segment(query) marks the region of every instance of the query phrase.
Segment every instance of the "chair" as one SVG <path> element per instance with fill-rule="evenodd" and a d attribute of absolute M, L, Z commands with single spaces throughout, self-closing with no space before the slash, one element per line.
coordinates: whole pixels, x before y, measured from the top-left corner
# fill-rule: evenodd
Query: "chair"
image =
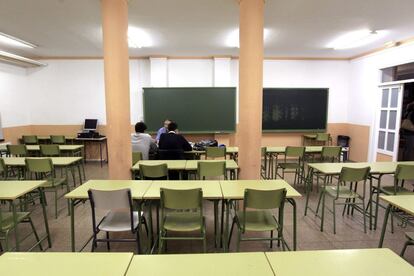
<path fill-rule="evenodd" d="M 23 134 L 22 139 L 23 144 L 30 145 L 35 145 L 39 144 L 38 137 L 34 135 L 24 135 Z"/>
<path fill-rule="evenodd" d="M 205 218 L 203 215 L 203 209 L 202 202 L 203 194 L 201 189 L 176 190 L 161 188 L 160 193 L 160 207 L 161 211 L 159 241 L 159 253 L 162 253 L 165 241 L 172 240 L 203 240 L 203 251 L 206 252 L 206 233 Z M 171 236 L 170 232 L 190 232 L 199 231 L 201 235 L 200 236 L 178 237 Z"/>
<path fill-rule="evenodd" d="M 226 162 L 224 161 L 198 161 L 197 164 L 197 173 L 198 179 L 203 180 L 205 180 L 207 176 L 208 177 L 219 177 L 223 176 L 225 180 L 226 178 L 227 180 L 226 171 Z"/>
<path fill-rule="evenodd" d="M 334 234 L 336 234 L 336 205 L 344 205 L 343 216 L 347 207 L 347 214 L 349 214 L 350 208 L 352 205 L 352 215 L 355 208 L 362 213 L 364 222 L 364 233 L 366 233 L 366 213 L 365 204 L 366 182 L 369 176 L 370 171 L 370 167 L 358 168 L 343 167 L 340 174 L 339 179 L 336 185 L 327 185 L 322 188 L 320 194 L 316 211 L 316 215 L 318 213 L 320 205 L 322 204 L 321 231 L 323 231 L 324 218 L 325 200 L 326 195 L 333 199 L 333 209 L 329 211 L 333 212 L 333 226 Z M 362 194 L 358 193 L 357 187 L 359 182 L 363 182 Z M 338 200 L 346 200 L 342 203 L 337 203 Z M 358 205 L 362 205 L 363 206 L 357 209 Z M 358 199 L 360 203 L 356 202 Z M 350 185 L 347 187 L 347 183 Z"/>
<path fill-rule="evenodd" d="M 278 247 L 282 242 L 282 249 L 285 250 L 285 241 L 283 237 L 283 222 L 284 204 L 286 196 L 286 189 L 270 190 L 262 190 L 246 189 L 244 193 L 244 199 L 243 210 L 237 211 L 232 223 L 228 245 L 230 246 L 231 237 L 235 223 L 237 224 L 238 232 L 237 247 L 237 251 L 239 251 L 241 241 L 270 241 L 270 248 L 272 248 L 274 239 L 278 241 Z M 247 232 L 270 232 L 270 237 L 268 238 L 263 237 L 259 238 L 249 237 L 243 238 L 243 235 Z M 278 219 L 274 216 L 273 211 L 278 208 Z M 278 234 L 276 238 L 272 235 L 275 230 Z"/>
<path fill-rule="evenodd" d="M 7 145 L 7 150 L 9 155 L 16 157 L 24 157 L 28 156 L 28 151 L 26 145 Z"/>
<path fill-rule="evenodd" d="M 169 178 L 168 173 L 168 169 L 167 164 L 163 163 L 162 164 L 156 165 L 145 165 L 141 164 L 139 165 L 140 179 L 145 180 L 161 180 L 163 179 L 168 180 Z"/>
<path fill-rule="evenodd" d="M 70 191 L 67 179 L 66 177 L 57 178 L 55 174 L 55 170 L 51 158 L 26 158 L 25 161 L 27 170 L 30 175 L 29 178 L 33 178 L 34 173 L 34 179 L 39 180 L 46 180 L 46 183 L 41 186 L 45 192 L 54 192 L 55 216 L 57 220 L 58 212 L 57 200 L 64 196 L 64 193 L 58 197 L 58 189 L 63 186 L 66 186 L 66 190 L 67 194 Z M 68 212 L 70 207 L 68 201 Z"/>
<path fill-rule="evenodd" d="M 328 133 L 317 133 L 316 136 L 315 140 L 317 143 L 318 144 L 326 145 L 329 144 L 330 138 L 330 134 Z"/>
<path fill-rule="evenodd" d="M 18 242 L 22 241 L 29 237 L 33 233 L 36 240 L 36 244 L 42 252 L 43 250 L 42 245 L 41 245 L 39 237 L 30 216 L 30 212 L 16 212 L 17 222 L 16 225 L 14 221 L 13 216 L 13 212 L 4 212 L 0 207 L 0 240 L 3 240 L 5 244 L 4 251 L 8 251 L 12 248 L 9 248 L 9 236 L 11 231 L 16 231 L 17 224 L 23 223 L 29 223 L 31 227 L 32 232 L 24 238 Z M 0 251 L 3 251 L 3 248 L 0 242 Z M 33 246 L 30 250 L 34 248 Z"/>
<path fill-rule="evenodd" d="M 143 158 L 142 152 L 132 152 L 132 165 L 134 165 L 138 162 L 144 159 Z"/>
<path fill-rule="evenodd" d="M 61 155 L 60 152 L 59 145 L 55 144 L 52 144 L 48 145 L 40 145 L 40 152 L 42 156 L 49 157 L 57 157 Z"/>
<path fill-rule="evenodd" d="M 6 180 L 8 176 L 8 170 L 3 159 L 1 157 L 0 160 L 0 180 Z"/>
<path fill-rule="evenodd" d="M 224 147 L 206 147 L 206 159 L 212 158 L 213 159 L 218 158 L 222 158 L 226 159 L 226 148 Z"/>
<path fill-rule="evenodd" d="M 405 235 L 406 235 L 407 241 L 406 241 L 402 250 L 400 254 L 401 257 L 403 257 L 408 246 L 413 245 L 414 245 L 414 232 L 406 232 Z"/>
<path fill-rule="evenodd" d="M 264 179 L 268 179 L 268 166 L 266 153 L 267 149 L 266 147 L 262 147 L 261 150 L 261 156 L 262 160 L 261 165 L 261 177 Z"/>
<path fill-rule="evenodd" d="M 66 140 L 65 136 L 61 135 L 50 135 L 50 138 L 51 144 L 55 144 L 62 145 L 66 144 Z"/>
<path fill-rule="evenodd" d="M 322 149 L 320 160 L 320 162 L 328 162 L 330 163 L 339 162 L 340 160 L 341 153 L 342 147 L 338 146 L 323 146 Z"/>
<path fill-rule="evenodd" d="M 278 163 L 276 170 L 276 174 L 284 180 L 285 173 L 295 173 L 294 182 L 295 187 L 297 183 L 301 183 L 303 179 L 304 163 L 305 147 L 296 147 L 288 146 L 285 150 L 284 158 L 283 162 Z M 282 169 L 282 175 L 279 174 L 279 168 Z"/>
<path fill-rule="evenodd" d="M 110 250 L 110 242 L 136 242 L 137 252 L 141 253 L 140 244 L 140 237 L 139 233 L 140 221 L 140 212 L 133 210 L 133 203 L 130 189 L 125 189 L 106 191 L 89 189 L 88 194 L 92 211 L 93 238 L 92 245 L 92 253 L 96 248 L 98 242 L 107 242 L 107 249 Z M 131 233 L 136 235 L 136 237 L 132 239 L 110 238 L 109 233 L 114 232 L 126 232 L 131 230 Z M 98 223 L 96 212 L 97 210 L 106 212 L 106 214 Z M 100 231 L 106 232 L 106 238 L 99 238 L 97 237 Z"/>

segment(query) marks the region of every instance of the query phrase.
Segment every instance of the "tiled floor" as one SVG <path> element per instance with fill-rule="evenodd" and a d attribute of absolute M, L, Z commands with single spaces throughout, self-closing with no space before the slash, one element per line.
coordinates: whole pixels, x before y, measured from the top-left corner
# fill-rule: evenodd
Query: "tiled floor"
<path fill-rule="evenodd" d="M 333 235 L 332 214 L 326 211 L 326 216 L 324 232 L 319 231 L 320 220 L 311 213 L 304 217 L 304 206 L 305 202 L 304 197 L 297 200 L 298 230 L 298 250 L 332 249 L 353 248 L 374 248 L 378 246 L 384 211 L 381 208 L 378 227 L 376 231 L 367 230 L 366 235 L 363 230 L 362 217 L 358 212 L 353 216 L 341 215 L 342 208 L 337 208 L 337 234 Z M 70 251 L 70 220 L 65 209 L 60 212 L 58 219 L 54 219 L 52 208 L 48 207 L 48 214 L 53 246 L 48 251 Z M 76 218 L 76 235 L 78 250 L 91 234 L 91 225 L 90 206 L 87 202 L 77 206 L 75 210 Z M 394 234 L 390 234 L 389 227 L 386 234 L 384 246 L 390 248 L 399 254 L 405 241 L 404 231 L 414 231 L 413 227 L 402 228 L 396 225 Z M 201 241 L 173 241 L 168 243 L 168 253 L 196 253 L 202 251 Z M 208 252 L 218 252 L 222 249 L 214 249 L 213 224 L 212 210 L 214 205 L 210 202 L 206 202 L 204 206 L 207 219 L 208 243 Z M 107 179 L 107 167 L 101 168 L 98 163 L 87 163 L 86 168 L 87 179 Z M 292 226 L 292 207 L 286 203 L 284 235 L 290 245 L 293 235 Z M 264 251 L 271 250 L 268 243 L 262 242 L 243 242 L 241 246 L 241 251 Z M 40 208 L 34 208 L 32 217 L 39 232 L 44 233 L 44 228 Z M 135 251 L 135 243 L 114 244 L 110 246 L 112 251 Z M 414 265 L 414 246 L 407 249 L 405 257 L 410 263 Z M 317 202 L 317 192 L 313 191 L 310 203 L 314 209 Z M 22 248 L 28 248 L 33 239 L 32 237 L 23 243 Z M 106 251 L 106 245 L 102 244 L 98 247 L 98 251 Z M 66 208 L 66 203 L 62 198 L 59 203 L 61 208 Z M 230 250 L 235 251 L 235 239 L 233 238 Z M 25 225 L 20 227 L 22 232 L 30 229 Z M 384 182 L 391 182 L 391 177 L 385 177 Z M 304 194 L 303 188 L 298 186 L 298 191 Z M 84 250 L 90 251 L 90 243 Z M 272 250 L 281 250 L 276 245 Z M 331 201 L 327 200 L 327 204 L 331 205 Z M 146 245 L 146 237 L 142 242 Z"/>

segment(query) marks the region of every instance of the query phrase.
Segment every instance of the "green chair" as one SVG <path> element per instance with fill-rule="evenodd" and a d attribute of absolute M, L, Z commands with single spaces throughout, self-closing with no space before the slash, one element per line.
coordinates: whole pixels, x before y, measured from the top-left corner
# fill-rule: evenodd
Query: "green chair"
<path fill-rule="evenodd" d="M 164 242 L 170 240 L 203 240 L 203 251 L 206 252 L 206 233 L 205 218 L 203 215 L 203 206 L 202 204 L 203 194 L 201 189 L 176 190 L 161 188 L 160 193 L 160 206 L 161 212 L 160 221 L 159 244 L 159 253 L 162 253 L 164 246 Z M 169 232 L 193 232 L 195 231 L 199 231 L 201 236 L 192 236 L 178 237 L 174 236 Z"/>
<path fill-rule="evenodd" d="M 344 205 L 343 216 L 347 207 L 347 214 L 349 214 L 350 208 L 352 206 L 352 215 L 355 208 L 362 213 L 364 222 L 364 233 L 366 233 L 366 211 L 365 204 L 366 184 L 370 171 L 370 167 L 358 168 L 343 167 L 340 174 L 339 179 L 336 185 L 326 185 L 322 187 L 320 194 L 316 211 L 316 215 L 318 213 L 320 205 L 322 205 L 321 226 L 321 231 L 323 231 L 325 204 L 325 197 L 328 196 L 332 198 L 333 205 L 333 209 L 329 211 L 333 212 L 333 229 L 335 235 L 336 233 L 336 205 Z M 362 182 L 363 186 L 361 190 L 362 194 L 358 191 L 357 183 Z M 343 202 L 336 203 L 340 200 L 346 200 Z M 359 205 L 362 205 L 362 209 Z"/>
<path fill-rule="evenodd" d="M 19 243 L 31 236 L 31 234 L 34 234 L 36 241 L 36 245 L 29 249 L 30 251 L 37 245 L 42 252 L 43 250 L 40 240 L 33 223 L 30 216 L 30 212 L 16 212 L 16 217 L 17 225 L 13 218 L 13 212 L 4 212 L 0 207 L 0 240 L 4 241 L 5 247 L 4 245 L 4 250 L 0 242 L 0 251 L 8 251 L 14 249 L 9 247 L 9 242 L 10 232 L 15 231 L 18 224 L 25 223 L 29 223 L 32 231 L 21 240 L 17 241 Z"/>
<path fill-rule="evenodd" d="M 226 162 L 224 161 L 198 161 L 197 164 L 197 173 L 198 179 L 203 180 L 210 177 L 222 177 L 227 180 L 226 171 Z"/>
<path fill-rule="evenodd" d="M 276 170 L 276 174 L 284 180 L 285 173 L 294 173 L 295 177 L 294 178 L 294 185 L 301 183 L 303 179 L 304 173 L 304 165 L 305 147 L 299 146 L 300 147 L 287 146 L 285 150 L 284 158 L 283 162 L 278 163 Z M 282 174 L 279 174 L 279 169 L 282 169 Z"/>
<path fill-rule="evenodd" d="M 414 245 L 414 232 L 406 232 L 405 234 L 407 239 L 406 243 L 405 243 L 403 248 L 400 254 L 401 257 L 403 257 L 408 246 L 413 245 Z"/>
<path fill-rule="evenodd" d="M 320 160 L 320 162 L 328 162 L 330 163 L 339 162 L 340 160 L 341 153 L 342 147 L 338 146 L 323 146 L 322 149 Z"/>
<path fill-rule="evenodd" d="M 58 213 L 58 208 L 57 204 L 58 200 L 63 197 L 65 193 L 64 193 L 58 197 L 58 189 L 66 185 L 66 192 L 68 193 L 70 190 L 67 179 L 66 177 L 57 178 L 56 176 L 54 167 L 51 158 L 26 158 L 25 160 L 27 172 L 29 173 L 29 178 L 39 180 L 46 180 L 46 183 L 42 185 L 45 192 L 50 192 L 54 193 L 55 214 L 55 218 L 57 219 Z M 69 202 L 68 200 L 68 212 L 69 210 Z"/>
<path fill-rule="evenodd" d="M 56 157 L 61 156 L 60 149 L 59 150 L 59 145 L 55 144 L 51 144 L 47 145 L 47 144 L 45 145 L 40 145 L 40 152 L 42 156 L 47 157 Z"/>
<path fill-rule="evenodd" d="M 209 159 L 222 158 L 226 159 L 226 148 L 224 147 L 206 147 L 206 159 Z"/>
<path fill-rule="evenodd" d="M 50 138 L 51 144 L 55 144 L 62 145 L 66 144 L 66 140 L 65 136 L 61 135 L 50 135 Z"/>
<path fill-rule="evenodd" d="M 230 246 L 231 237 L 235 223 L 238 229 L 237 251 L 239 251 L 241 241 L 270 241 L 270 248 L 272 248 L 274 239 L 278 241 L 278 246 L 282 243 L 282 249 L 285 250 L 285 241 L 283 235 L 283 230 L 284 204 L 286 196 L 286 189 L 270 190 L 262 190 L 246 189 L 244 193 L 244 202 L 242 211 L 237 211 L 232 224 L 228 245 Z M 242 236 L 248 232 L 270 232 L 270 237 L 247 237 L 245 238 Z M 278 209 L 278 219 L 274 215 L 274 210 Z M 277 237 L 273 236 L 274 231 L 277 231 Z"/>
<path fill-rule="evenodd" d="M 317 133 L 316 136 L 315 141 L 316 141 L 318 145 L 325 145 L 329 144 L 330 138 L 330 134 L 328 133 Z"/>
<path fill-rule="evenodd" d="M 7 145 L 7 149 L 8 153 L 10 156 L 19 157 L 24 157 L 28 156 L 28 151 L 26 145 Z"/>
<path fill-rule="evenodd" d="M 261 156 L 262 160 L 261 165 L 261 177 L 264 179 L 268 179 L 268 166 L 267 159 L 266 155 L 267 147 L 262 147 L 261 150 Z"/>
<path fill-rule="evenodd" d="M 144 159 L 143 158 L 142 152 L 132 152 L 132 165 L 134 165 L 138 162 Z"/>
<path fill-rule="evenodd" d="M 34 135 L 24 135 L 23 134 L 22 139 L 23 144 L 30 145 L 35 145 L 39 144 L 38 137 Z"/>
<path fill-rule="evenodd" d="M 1 157 L 0 159 L 0 180 L 6 180 L 8 176 L 8 169 L 5 164 L 4 160 Z"/>
<path fill-rule="evenodd" d="M 169 179 L 168 174 L 168 168 L 166 163 L 161 163 L 163 164 L 155 165 L 145 165 L 141 164 L 139 165 L 140 179 L 145 180 L 160 180 L 164 179 L 167 180 Z"/>

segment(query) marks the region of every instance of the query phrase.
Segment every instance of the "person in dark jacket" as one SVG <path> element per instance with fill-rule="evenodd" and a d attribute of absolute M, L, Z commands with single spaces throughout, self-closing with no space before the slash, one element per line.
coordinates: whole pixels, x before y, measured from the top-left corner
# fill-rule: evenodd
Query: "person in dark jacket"
<path fill-rule="evenodd" d="M 168 132 L 161 134 L 159 142 L 159 151 L 160 159 L 165 160 L 185 159 L 184 156 L 184 151 L 191 151 L 192 148 L 188 141 L 181 135 L 177 133 L 178 125 L 174 122 L 170 122 L 168 126 Z"/>

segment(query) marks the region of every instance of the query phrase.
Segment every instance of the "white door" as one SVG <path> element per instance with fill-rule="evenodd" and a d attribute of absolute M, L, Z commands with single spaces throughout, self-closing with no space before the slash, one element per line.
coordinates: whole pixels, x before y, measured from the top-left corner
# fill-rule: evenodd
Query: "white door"
<path fill-rule="evenodd" d="M 380 101 L 378 109 L 377 107 L 376 133 L 375 131 L 376 139 L 376 153 L 380 153 L 386 155 L 391 156 L 393 161 L 397 161 L 398 155 L 399 133 L 401 118 L 401 112 L 403 84 L 396 85 L 380 86 Z"/>

